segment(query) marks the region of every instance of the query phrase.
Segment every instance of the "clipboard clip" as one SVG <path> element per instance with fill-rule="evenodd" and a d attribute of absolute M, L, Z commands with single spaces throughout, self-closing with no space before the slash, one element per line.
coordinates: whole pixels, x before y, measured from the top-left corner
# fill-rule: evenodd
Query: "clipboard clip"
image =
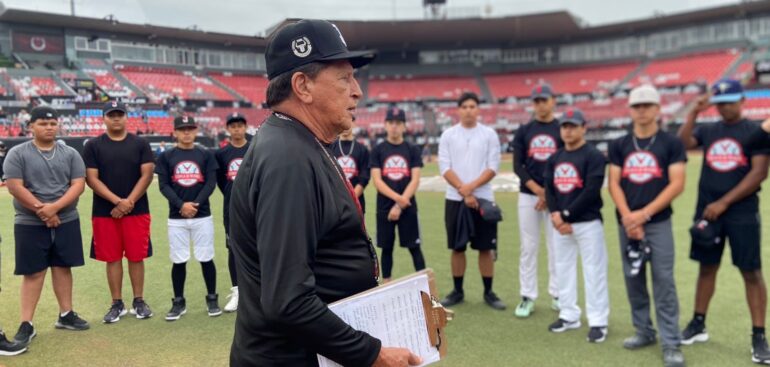
<path fill-rule="evenodd" d="M 442 333 L 447 324 L 448 320 L 452 319 L 453 313 L 443 307 L 435 297 L 424 292 L 421 292 L 421 296 L 426 317 L 426 325 L 431 343 L 439 352 L 442 357 L 446 355 L 446 344 L 442 337 Z"/>

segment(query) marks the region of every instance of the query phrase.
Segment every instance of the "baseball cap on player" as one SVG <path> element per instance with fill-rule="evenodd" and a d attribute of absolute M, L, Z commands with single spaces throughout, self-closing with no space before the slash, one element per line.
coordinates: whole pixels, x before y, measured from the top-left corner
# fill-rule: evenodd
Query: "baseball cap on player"
<path fill-rule="evenodd" d="M 245 123 L 247 122 L 245 116 L 242 114 L 237 113 L 239 112 L 234 112 L 227 116 L 226 122 L 226 126 L 232 123 L 239 122 Z"/>
<path fill-rule="evenodd" d="M 293 70 L 301 66 L 314 62 L 325 61 L 348 60 L 355 69 L 366 65 L 374 59 L 375 55 L 373 51 L 349 51 L 346 43 L 337 26 L 325 20 L 306 19 L 298 22 L 284 26 L 278 30 L 268 43 L 265 55 L 267 67 L 268 79 L 272 79 L 279 75 Z"/>
<path fill-rule="evenodd" d="M 724 103 L 734 103 L 742 100 L 744 96 L 743 91 L 743 87 L 739 81 L 730 79 L 726 79 L 716 82 L 711 89 L 712 95 L 709 102 L 713 104 Z"/>
<path fill-rule="evenodd" d="M 406 122 L 406 116 L 405 111 L 395 106 L 393 106 L 388 109 L 386 113 L 386 117 L 385 120 L 387 121 L 391 121 Z"/>
<path fill-rule="evenodd" d="M 195 122 L 193 117 L 187 116 L 179 116 L 174 119 L 174 129 L 193 128 L 197 127 L 197 124 Z"/>
<path fill-rule="evenodd" d="M 561 115 L 563 116 L 559 120 L 559 126 L 566 124 L 572 124 L 580 126 L 585 126 L 586 122 L 585 118 L 581 110 L 576 108 L 570 108 Z"/>
<path fill-rule="evenodd" d="M 552 87 L 548 84 L 541 84 L 532 89 L 531 95 L 531 99 L 547 99 L 555 96 Z"/>
<path fill-rule="evenodd" d="M 30 112 L 30 119 L 28 120 L 28 124 L 33 123 L 39 119 L 58 119 L 58 112 L 54 108 L 46 106 L 39 106 L 34 108 Z"/>
<path fill-rule="evenodd" d="M 103 115 L 106 115 L 105 116 L 111 112 L 116 111 L 120 111 L 124 113 L 127 113 L 127 109 L 125 104 L 119 101 L 111 101 L 104 104 L 103 109 Z"/>
<path fill-rule="evenodd" d="M 633 89 L 630 93 L 628 101 L 628 106 L 631 107 L 642 104 L 649 104 L 660 105 L 661 99 L 659 92 L 653 86 L 649 85 L 642 85 Z"/>

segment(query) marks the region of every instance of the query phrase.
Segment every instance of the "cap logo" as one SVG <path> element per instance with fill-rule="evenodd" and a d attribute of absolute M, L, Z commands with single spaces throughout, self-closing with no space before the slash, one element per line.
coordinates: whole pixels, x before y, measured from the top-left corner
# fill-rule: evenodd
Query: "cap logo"
<path fill-rule="evenodd" d="M 335 24 L 332 24 L 332 25 L 337 32 L 339 36 L 339 37 L 343 44 L 347 47 L 347 44 L 343 36 L 338 28 Z"/>
<path fill-rule="evenodd" d="M 186 116 L 182 118 L 182 122 L 184 123 L 188 123 L 188 116 L 187 118 Z"/>
<path fill-rule="evenodd" d="M 46 115 L 46 117 L 51 118 L 53 117 L 53 114 L 49 112 L 47 112 Z"/>
<path fill-rule="evenodd" d="M 312 50 L 312 46 L 309 39 L 303 36 L 303 37 L 294 40 L 291 45 L 293 52 L 297 57 L 304 58 L 310 55 Z"/>
<path fill-rule="evenodd" d="M 117 102 L 112 102 L 112 107 L 117 107 Z"/>
<path fill-rule="evenodd" d="M 726 83 L 721 83 L 718 85 L 718 89 L 722 92 L 720 93 L 725 93 L 730 87 L 730 85 L 729 84 L 725 82 Z"/>
<path fill-rule="evenodd" d="M 570 118 L 574 117 L 574 111 L 572 110 L 568 110 L 566 114 L 568 118 Z"/>

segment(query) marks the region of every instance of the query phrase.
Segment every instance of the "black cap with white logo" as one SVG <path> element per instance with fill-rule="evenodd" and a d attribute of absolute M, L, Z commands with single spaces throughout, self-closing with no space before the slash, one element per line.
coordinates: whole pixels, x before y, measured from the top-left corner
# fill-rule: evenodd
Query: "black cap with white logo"
<path fill-rule="evenodd" d="M 197 126 L 193 118 L 194 117 L 186 116 L 179 116 L 174 119 L 174 129 L 193 128 L 197 127 Z"/>
<path fill-rule="evenodd" d="M 226 125 L 237 122 L 247 123 L 246 119 L 244 115 L 237 112 L 234 112 L 227 116 L 226 121 Z"/>
<path fill-rule="evenodd" d="M 103 115 L 106 115 L 114 111 L 120 111 L 124 113 L 127 113 L 127 108 L 125 104 L 119 101 L 111 101 L 104 104 L 103 109 Z"/>
<path fill-rule="evenodd" d="M 30 113 L 30 118 L 28 123 L 33 123 L 39 119 L 58 119 L 58 112 L 54 108 L 47 106 L 39 106 L 32 109 Z"/>
<path fill-rule="evenodd" d="M 349 51 L 342 35 L 336 25 L 324 20 L 316 20 L 306 19 L 298 22 L 284 26 L 273 35 L 268 44 L 265 55 L 267 67 L 268 79 L 272 79 L 279 75 L 293 70 L 299 67 L 313 62 L 324 61 L 349 60 L 353 68 L 359 68 L 371 62 L 376 55 L 371 51 Z"/>

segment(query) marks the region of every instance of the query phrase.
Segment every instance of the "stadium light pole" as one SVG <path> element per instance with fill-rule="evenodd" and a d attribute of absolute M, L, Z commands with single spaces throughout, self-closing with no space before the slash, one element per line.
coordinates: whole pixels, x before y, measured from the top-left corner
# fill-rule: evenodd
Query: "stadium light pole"
<path fill-rule="evenodd" d="M 70 2 L 71 16 L 75 17 L 75 0 L 70 0 Z"/>

